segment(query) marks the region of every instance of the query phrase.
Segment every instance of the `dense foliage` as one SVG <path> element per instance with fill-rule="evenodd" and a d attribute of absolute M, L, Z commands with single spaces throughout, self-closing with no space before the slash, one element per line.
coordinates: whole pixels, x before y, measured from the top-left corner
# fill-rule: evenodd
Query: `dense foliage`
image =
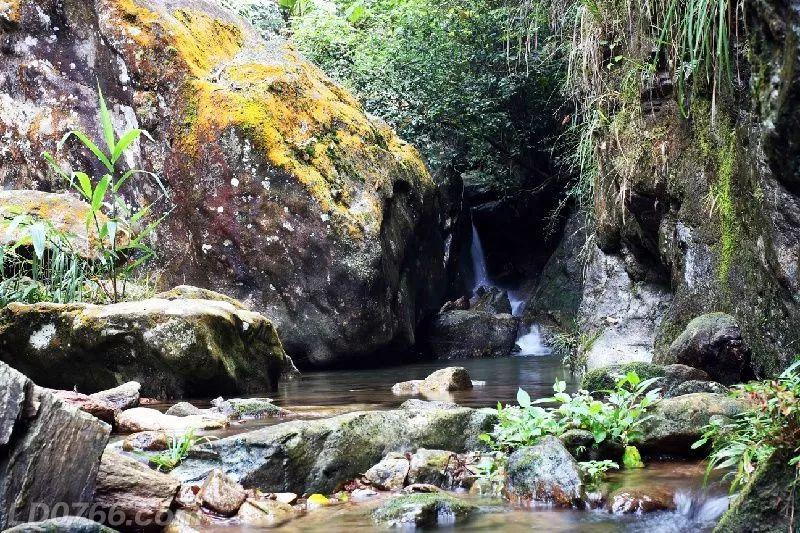
<path fill-rule="evenodd" d="M 605 391 L 608 395 L 606 400 L 597 399 L 584 389 L 572 394 L 565 393 L 566 385 L 564 381 L 556 381 L 553 388 L 555 393 L 553 397 L 532 401 L 528 394 L 520 389 L 517 396 L 518 406 L 498 406 L 499 421 L 492 434 L 485 434 L 480 437 L 497 449 L 508 451 L 523 446 L 535 445 L 545 435 L 559 436 L 572 429 L 586 430 L 592 433 L 596 446 L 608 440 L 626 447 L 640 438 L 640 426 L 646 419 L 646 412 L 660 399 L 660 389 L 652 387 L 659 378 L 641 380 L 635 372 L 630 372 L 618 378 L 614 390 Z"/>
<path fill-rule="evenodd" d="M 477 180 L 495 181 L 510 187 L 522 183 L 521 177 L 542 173 L 539 162 L 548 160 L 547 145 L 543 142 L 553 131 L 562 71 L 557 42 L 550 33 L 549 12 L 544 4 L 537 2 L 523 6 L 495 0 L 338 0 L 333 4 L 305 4 L 302 14 L 292 17 L 291 28 L 293 39 L 310 59 L 359 97 L 368 111 L 386 120 L 406 139 L 418 146 L 435 170 L 452 166 L 459 172 L 469 171 Z"/>
<path fill-rule="evenodd" d="M 709 459 L 708 469 L 731 469 L 728 475 L 732 478 L 731 491 L 735 491 L 749 481 L 759 464 L 766 460 L 778 449 L 790 450 L 792 457 L 789 465 L 800 468 L 800 360 L 792 365 L 775 380 L 751 383 L 739 386 L 736 394 L 751 403 L 751 407 L 731 422 L 712 420 L 701 439 L 694 444 L 695 449 L 711 442 L 712 450 Z"/>

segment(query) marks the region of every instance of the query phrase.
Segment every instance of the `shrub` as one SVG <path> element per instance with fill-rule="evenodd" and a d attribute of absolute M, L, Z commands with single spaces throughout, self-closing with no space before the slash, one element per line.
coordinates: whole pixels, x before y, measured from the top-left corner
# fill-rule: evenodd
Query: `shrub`
<path fill-rule="evenodd" d="M 693 449 L 711 445 L 708 467 L 709 472 L 715 469 L 732 469 L 726 476 L 731 479 L 731 492 L 735 492 L 750 480 L 758 465 L 767 459 L 778 449 L 789 451 L 790 457 L 789 466 L 800 466 L 800 371 L 800 360 L 793 364 L 775 380 L 740 385 L 734 394 L 750 402 L 752 406 L 729 423 L 714 419 L 706 426 L 702 438 L 693 444 Z"/>
<path fill-rule="evenodd" d="M 213 438 L 208 436 L 198 437 L 193 429 L 179 436 L 175 435 L 170 435 L 170 444 L 168 449 L 155 455 L 149 457 L 149 462 L 156 470 L 168 472 L 172 470 L 187 458 L 190 450 L 194 446 L 210 442 Z"/>

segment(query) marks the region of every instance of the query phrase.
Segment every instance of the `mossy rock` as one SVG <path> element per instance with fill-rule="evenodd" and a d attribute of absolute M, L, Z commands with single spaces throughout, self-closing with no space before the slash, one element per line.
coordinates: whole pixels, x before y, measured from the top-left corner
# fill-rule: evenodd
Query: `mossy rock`
<path fill-rule="evenodd" d="M 422 493 L 402 495 L 392 498 L 375 510 L 372 515 L 374 520 L 379 523 L 401 528 L 416 527 L 436 527 L 444 517 L 446 521 L 441 525 L 459 525 L 467 521 L 478 511 L 478 507 L 441 491 L 434 493 Z"/>
<path fill-rule="evenodd" d="M 798 525 L 796 510 L 800 508 L 800 492 L 794 486 L 797 474 L 797 468 L 788 464 L 793 456 L 789 451 L 779 450 L 757 468 L 750 481 L 733 501 L 729 509 L 723 516 L 714 530 L 715 533 L 782 533 L 796 530 Z"/>
<path fill-rule="evenodd" d="M 634 362 L 621 365 L 613 365 L 591 370 L 585 373 L 581 381 L 581 388 L 593 392 L 605 391 L 614 389 L 616 385 L 618 375 L 625 375 L 630 372 L 635 372 L 642 381 L 653 378 L 660 378 L 665 376 L 665 371 L 664 366 L 656 364 L 644 362 Z"/>

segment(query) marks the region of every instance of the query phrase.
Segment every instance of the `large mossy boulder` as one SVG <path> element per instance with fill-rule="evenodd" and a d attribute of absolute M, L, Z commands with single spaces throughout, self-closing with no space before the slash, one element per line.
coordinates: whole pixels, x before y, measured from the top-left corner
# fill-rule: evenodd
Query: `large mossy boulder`
<path fill-rule="evenodd" d="M 443 409 L 426 409 L 422 408 L 348 413 L 323 420 L 293 421 L 213 441 L 210 446 L 220 459 L 189 459 L 172 472 L 186 481 L 203 479 L 212 469 L 219 468 L 247 488 L 256 487 L 268 492 L 331 493 L 341 484 L 366 472 L 390 452 L 414 452 L 420 448 L 447 450 L 459 453 L 482 448 L 477 436 L 492 429 L 497 419 L 493 410 L 461 408 Z"/>
<path fill-rule="evenodd" d="M 420 320 L 442 304 L 445 288 L 445 235 L 439 213 L 440 193 L 416 150 L 402 140 L 385 124 L 367 115 L 359 102 L 277 36 L 267 40 L 236 14 L 206 0 L 114 0 L 82 3 L 15 0 L 0 15 L 4 41 L 0 71 L 4 96 L 0 103 L 0 134 L 3 140 L 0 180 L 5 188 L 60 191 L 69 187 L 39 156 L 44 150 L 53 151 L 65 131 L 78 127 L 100 142 L 97 120 L 97 84 L 103 89 L 118 134 L 132 127 L 148 130 L 155 140 L 134 143 L 122 164 L 157 173 L 170 197 L 153 208 L 172 211 L 155 234 L 160 279 L 164 284 L 191 283 L 232 295 L 275 320 L 288 352 L 306 365 L 334 365 L 343 361 L 364 362 L 386 347 L 396 351 L 413 345 Z M 151 179 L 128 180 L 122 192 L 133 205 L 145 205 L 163 194 Z M 72 139 L 55 156 L 61 164 L 74 170 L 90 169 L 91 156 Z"/>
<path fill-rule="evenodd" d="M 751 365 L 751 355 L 750 350 L 743 340 L 740 328 L 734 317 L 724 313 L 709 313 L 693 319 L 672 343 L 667 351 L 658 360 L 667 363 L 679 363 L 703 370 L 714 380 L 727 385 L 748 381 L 754 377 Z"/>
<path fill-rule="evenodd" d="M 757 468 L 749 482 L 733 501 L 728 511 L 724 514 L 714 530 L 715 533 L 783 533 L 789 531 L 796 531 L 798 524 L 797 511 L 800 507 L 800 491 L 796 489 L 797 467 L 788 463 L 794 454 L 780 449 Z"/>
<path fill-rule="evenodd" d="M 100 460 L 109 437 L 111 427 L 92 416 L 64 403 L 49 392 L 41 391 L 35 399 L 34 386 L 29 379 L 7 365 L 0 363 L 0 529 L 4 529 L 15 523 L 48 519 L 52 516 L 41 516 L 43 505 L 52 510 L 56 504 L 67 505 L 71 512 L 76 505 L 92 501 Z"/>
<path fill-rule="evenodd" d="M 272 322 L 262 315 L 221 301 L 210 300 L 153 298 L 147 300 L 106 305 L 78 304 L 11 304 L 0 311 L 0 359 L 16 367 L 43 386 L 61 389 L 77 388 L 84 392 L 96 392 L 130 381 L 140 382 L 142 395 L 167 398 L 187 395 L 201 396 L 261 391 L 274 387 L 281 375 L 292 370 L 291 361 L 285 353 Z"/>
<path fill-rule="evenodd" d="M 688 456 L 699 454 L 698 450 L 691 450 L 691 445 L 700 438 L 706 425 L 714 418 L 728 420 L 742 413 L 748 405 L 741 400 L 720 394 L 710 393 L 694 393 L 671 398 L 663 399 L 647 412 L 648 417 L 641 426 L 642 437 L 636 444 L 644 452 L 652 455 L 671 454 Z"/>

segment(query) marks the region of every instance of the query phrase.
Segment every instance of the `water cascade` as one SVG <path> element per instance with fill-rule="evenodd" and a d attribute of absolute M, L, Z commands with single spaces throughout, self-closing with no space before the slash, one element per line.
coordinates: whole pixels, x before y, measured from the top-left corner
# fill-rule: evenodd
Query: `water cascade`
<path fill-rule="evenodd" d="M 474 277 L 473 290 L 473 294 L 480 286 L 493 286 L 489 280 L 485 258 L 480 238 L 474 223 L 472 227 L 471 257 Z"/>

